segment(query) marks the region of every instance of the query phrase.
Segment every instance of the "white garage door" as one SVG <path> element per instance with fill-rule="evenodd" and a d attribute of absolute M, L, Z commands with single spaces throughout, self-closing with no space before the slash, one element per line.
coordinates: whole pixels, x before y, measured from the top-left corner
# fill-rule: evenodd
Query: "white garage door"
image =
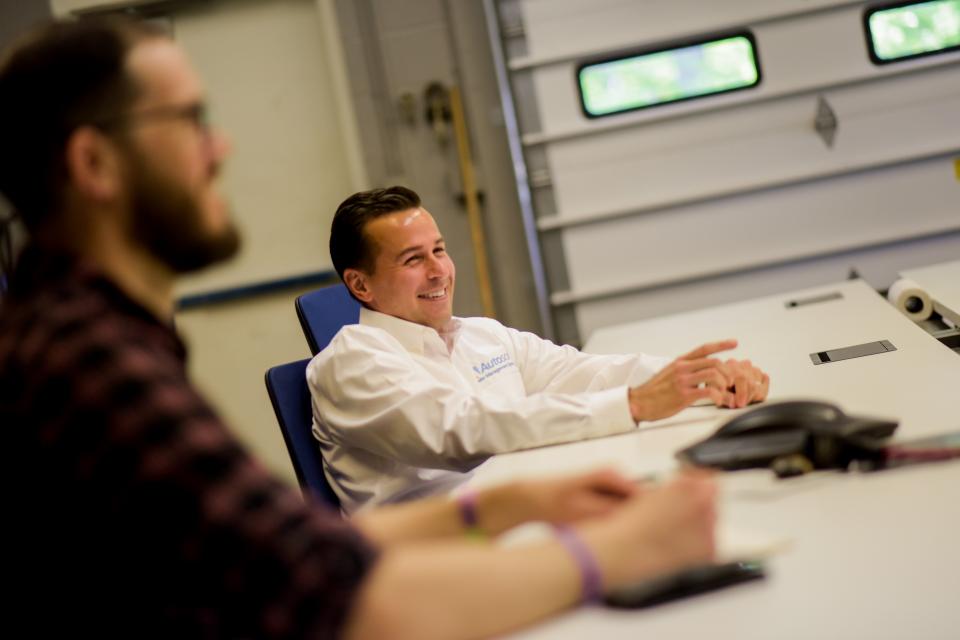
<path fill-rule="evenodd" d="M 502 71 L 516 109 L 506 114 L 516 119 L 518 172 L 531 198 L 531 216 L 547 277 L 545 292 L 559 340 L 577 342 L 601 326 L 846 278 L 853 269 L 878 289 L 890 285 L 899 269 L 960 257 L 960 50 L 879 63 L 872 61 L 865 17 L 890 3 L 807 0 L 487 0 L 504 52 Z M 756 86 L 599 117 L 587 117 L 577 73 L 583 65 L 720 39 L 744 33 L 754 41 L 758 79 Z M 874 33 L 904 49 L 913 38 L 928 48 L 949 47 L 960 23 L 960 0 L 945 0 L 875 17 Z M 893 20 L 882 34 L 880 18 Z M 931 28 L 941 40 L 931 44 Z"/>

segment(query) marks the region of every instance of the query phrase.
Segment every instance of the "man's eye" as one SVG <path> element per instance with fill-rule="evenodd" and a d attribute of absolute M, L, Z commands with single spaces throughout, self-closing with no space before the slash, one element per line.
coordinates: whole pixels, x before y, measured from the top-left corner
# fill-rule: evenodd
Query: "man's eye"
<path fill-rule="evenodd" d="M 445 248 L 441 247 L 439 247 L 434 249 L 434 254 L 438 255 L 442 255 L 445 254 Z"/>
<path fill-rule="evenodd" d="M 404 264 L 409 265 L 413 264 L 421 260 L 421 256 L 412 256 L 406 260 Z"/>

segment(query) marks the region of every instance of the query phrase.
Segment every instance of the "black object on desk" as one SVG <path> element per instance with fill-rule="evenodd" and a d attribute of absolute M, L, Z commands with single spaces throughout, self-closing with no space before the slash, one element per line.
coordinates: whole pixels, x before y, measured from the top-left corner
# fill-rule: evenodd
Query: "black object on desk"
<path fill-rule="evenodd" d="M 791 401 L 766 404 L 738 415 L 721 426 L 713 435 L 677 453 L 680 459 L 695 465 L 730 470 L 769 467 L 780 477 L 787 477 L 818 469 L 846 469 L 853 460 L 878 460 L 883 457 L 886 440 L 897 428 L 899 422 L 879 419 L 846 415 L 838 406 L 823 402 Z"/>
<path fill-rule="evenodd" d="M 766 577 L 762 564 L 755 562 L 732 562 L 730 563 L 700 566 L 660 578 L 640 583 L 614 591 L 606 597 L 605 602 L 611 606 L 621 608 L 640 608 L 652 606 L 677 599 L 705 593 L 733 585 Z"/>
<path fill-rule="evenodd" d="M 884 353 L 898 350 L 889 340 L 881 340 L 868 343 L 833 349 L 812 353 L 811 352 L 810 357 L 814 365 L 817 365 Z"/>

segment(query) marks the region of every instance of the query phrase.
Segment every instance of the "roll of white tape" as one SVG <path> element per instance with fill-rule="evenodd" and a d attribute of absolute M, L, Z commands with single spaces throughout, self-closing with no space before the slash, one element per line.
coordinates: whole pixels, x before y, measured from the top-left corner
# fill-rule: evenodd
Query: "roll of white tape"
<path fill-rule="evenodd" d="M 931 316 L 933 309 L 932 301 L 928 293 L 922 289 L 913 280 L 903 278 L 894 282 L 888 290 L 888 300 L 899 310 L 916 323 L 926 320 Z"/>

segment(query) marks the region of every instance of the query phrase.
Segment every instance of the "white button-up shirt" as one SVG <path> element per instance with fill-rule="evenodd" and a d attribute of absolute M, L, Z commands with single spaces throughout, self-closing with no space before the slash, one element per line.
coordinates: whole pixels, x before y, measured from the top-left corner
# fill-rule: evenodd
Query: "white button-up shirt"
<path fill-rule="evenodd" d="M 585 354 L 569 346 L 558 346 L 531 333 L 519 332 L 488 318 L 454 318 L 443 336 L 434 329 L 363 308 L 358 325 L 345 326 L 306 369 L 313 400 L 314 434 L 321 446 L 326 473 L 348 514 L 367 506 L 446 492 L 468 479 L 470 471 L 493 454 L 620 433 L 636 428 L 628 407 L 627 386 L 640 385 L 671 360 L 643 355 L 610 356 Z"/>

